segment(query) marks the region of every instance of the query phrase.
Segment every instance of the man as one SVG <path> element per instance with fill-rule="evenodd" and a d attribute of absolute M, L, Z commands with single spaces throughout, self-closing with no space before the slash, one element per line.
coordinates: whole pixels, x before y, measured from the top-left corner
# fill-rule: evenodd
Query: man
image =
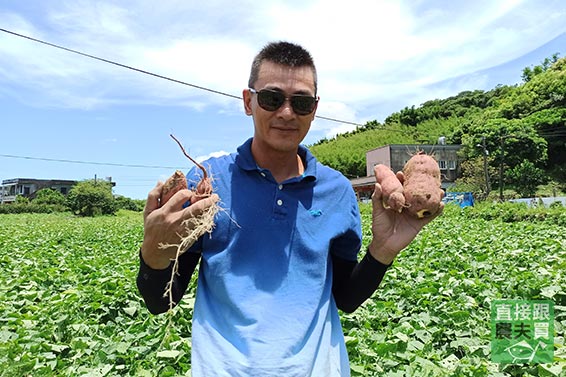
<path fill-rule="evenodd" d="M 159 183 L 149 194 L 144 217 L 144 240 L 142 245 L 138 286 L 150 311 L 156 313 L 167 311 L 169 302 L 163 295 L 171 274 L 170 260 L 175 251 L 158 249 L 160 243 L 178 244 L 182 220 L 199 214 L 217 201 L 223 210 L 216 215 L 216 225 L 211 234 L 205 234 L 181 256 L 179 274 L 174 283 L 174 301 L 182 298 L 195 267 L 200 262 L 199 275 L 192 330 L 192 374 L 199 376 L 350 376 L 350 368 L 337 308 L 352 312 L 373 293 L 396 255 L 411 242 L 423 226 L 432 219 L 419 220 L 384 209 L 381 203 L 381 186 L 376 184 L 373 200 L 373 238 L 365 255 L 358 264 L 358 254 L 362 244 L 360 215 L 355 195 L 348 180 L 339 173 L 320 164 L 301 143 L 309 130 L 318 105 L 316 69 L 309 53 L 301 47 L 287 42 L 277 42 L 265 46 L 253 62 L 248 87 L 243 92 L 244 110 L 254 121 L 254 135 L 230 155 L 209 160 L 204 164 L 213 178 L 214 195 L 184 208 L 194 194 L 182 189 L 160 208 L 158 199 L 163 185 Z M 194 168 L 187 176 L 188 183 L 200 180 Z"/>

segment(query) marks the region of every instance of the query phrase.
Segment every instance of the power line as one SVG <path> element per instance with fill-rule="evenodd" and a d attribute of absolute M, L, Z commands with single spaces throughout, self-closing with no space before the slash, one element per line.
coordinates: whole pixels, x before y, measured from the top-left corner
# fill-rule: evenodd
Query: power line
<path fill-rule="evenodd" d="M 42 44 L 76 54 L 86 57 L 117 66 L 166 80 L 192 87 L 198 89 L 229 97 L 237 99 L 241 99 L 241 97 L 193 84 L 161 75 L 137 68 L 89 54 L 41 40 L 21 34 L 0 28 L 0 31 L 33 41 Z"/>
<path fill-rule="evenodd" d="M 37 157 L 25 156 L 12 155 L 0 154 L 0 157 L 22 159 L 43 161 L 67 163 L 84 164 L 96 165 L 121 167 L 138 168 L 161 169 L 174 169 L 172 170 L 181 169 L 187 169 L 185 168 L 166 166 L 144 165 L 138 164 L 127 164 L 113 163 L 103 162 L 83 161 L 77 160 L 57 159 Z"/>
<path fill-rule="evenodd" d="M 197 89 L 232 98 L 240 100 L 243 98 L 242 97 L 228 93 L 212 89 L 202 86 L 190 83 L 144 70 L 103 58 L 59 45 L 14 32 L 6 29 L 0 28 L 0 31 L 38 43 L 79 55 L 127 69 L 155 77 L 184 85 Z M 363 125 L 355 122 L 345 121 L 334 118 L 327 117 L 316 115 L 316 117 L 322 119 L 339 123 L 361 126 Z"/>
<path fill-rule="evenodd" d="M 363 127 L 364 125 L 358 123 L 346 121 L 340 120 L 333 118 L 317 115 L 314 116 L 317 118 L 322 119 L 339 123 L 348 124 Z"/>

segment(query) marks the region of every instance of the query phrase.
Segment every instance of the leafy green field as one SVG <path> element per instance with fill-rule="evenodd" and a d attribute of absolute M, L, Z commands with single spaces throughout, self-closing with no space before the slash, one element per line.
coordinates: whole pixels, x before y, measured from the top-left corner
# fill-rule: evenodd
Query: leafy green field
<path fill-rule="evenodd" d="M 448 208 L 444 216 L 429 225 L 397 260 L 386 276 L 379 291 L 355 313 L 342 316 L 354 376 L 566 376 L 566 349 L 563 344 L 566 316 L 566 228 L 547 221 L 512 222 L 490 221 L 466 216 L 457 208 Z M 95 376 L 112 375 L 163 376 L 190 374 L 190 330 L 194 285 L 179 308 L 168 315 L 151 316 L 144 307 L 135 287 L 135 278 L 138 266 L 137 252 L 142 236 L 142 222 L 140 213 L 121 212 L 115 217 L 78 218 L 65 214 L 0 215 L 0 376 L 83 375 Z M 490 303 L 492 299 L 552 299 L 555 304 L 555 362 L 547 365 L 498 365 L 490 362 Z M 365 241 L 369 241 L 369 209 L 363 205 Z"/>

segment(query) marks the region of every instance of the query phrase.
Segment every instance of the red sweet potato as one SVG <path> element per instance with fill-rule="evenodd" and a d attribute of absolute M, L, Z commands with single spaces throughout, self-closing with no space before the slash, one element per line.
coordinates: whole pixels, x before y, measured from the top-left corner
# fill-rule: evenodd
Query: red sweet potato
<path fill-rule="evenodd" d="M 419 218 L 423 218 L 435 215 L 439 210 L 441 205 L 441 201 L 444 194 L 441 188 L 440 171 L 437 161 L 432 156 L 419 152 L 412 157 L 406 164 L 403 171 L 405 177 L 403 185 L 405 198 L 407 207 L 406 210 L 411 214 Z"/>
<path fill-rule="evenodd" d="M 198 201 L 205 198 L 209 197 L 213 192 L 213 190 L 211 180 L 209 176 L 207 175 L 207 176 L 202 178 L 198 183 L 195 191 L 196 195 L 191 198 L 191 203 L 193 204 Z"/>
<path fill-rule="evenodd" d="M 185 175 L 179 170 L 176 170 L 165 182 L 163 186 L 160 201 L 160 206 L 162 206 L 178 191 L 183 189 L 187 189 L 187 183 Z"/>
<path fill-rule="evenodd" d="M 170 134 L 171 138 L 173 138 L 182 150 L 183 154 L 201 170 L 202 174 L 202 178 L 198 183 L 195 190 L 195 195 L 191 197 L 191 205 L 198 201 L 205 198 L 209 197 L 213 193 L 213 189 L 210 176 L 204 166 L 195 160 L 187 153 L 185 149 L 181 143 L 174 135 Z"/>
<path fill-rule="evenodd" d="M 374 173 L 377 181 L 380 185 L 382 190 L 382 202 L 385 209 L 392 209 L 398 212 L 401 212 L 405 206 L 405 198 L 403 194 L 404 189 L 403 186 L 394 173 L 387 165 L 379 164 L 374 167 Z"/>

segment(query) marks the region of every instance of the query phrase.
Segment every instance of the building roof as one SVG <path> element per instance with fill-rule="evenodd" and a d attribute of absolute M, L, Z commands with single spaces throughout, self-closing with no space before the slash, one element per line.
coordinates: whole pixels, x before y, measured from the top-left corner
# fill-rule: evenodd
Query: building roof
<path fill-rule="evenodd" d="M 44 183 L 48 182 L 52 184 L 71 185 L 72 185 L 78 182 L 75 180 L 48 179 L 22 178 L 14 178 L 10 179 L 2 180 L 2 185 L 11 184 L 22 184 L 41 183 L 39 182 Z"/>
<path fill-rule="evenodd" d="M 463 146 L 459 144 L 388 144 L 386 145 L 369 150 L 366 153 L 377 150 L 386 148 L 393 149 L 406 149 L 409 151 L 414 152 L 420 149 L 426 150 L 443 149 L 443 150 L 452 149 L 458 150 Z"/>
<path fill-rule="evenodd" d="M 374 185 L 376 181 L 375 180 L 375 176 L 371 175 L 373 176 L 362 177 L 351 179 L 350 180 L 351 183 L 353 187 L 358 187 L 363 186 Z"/>

